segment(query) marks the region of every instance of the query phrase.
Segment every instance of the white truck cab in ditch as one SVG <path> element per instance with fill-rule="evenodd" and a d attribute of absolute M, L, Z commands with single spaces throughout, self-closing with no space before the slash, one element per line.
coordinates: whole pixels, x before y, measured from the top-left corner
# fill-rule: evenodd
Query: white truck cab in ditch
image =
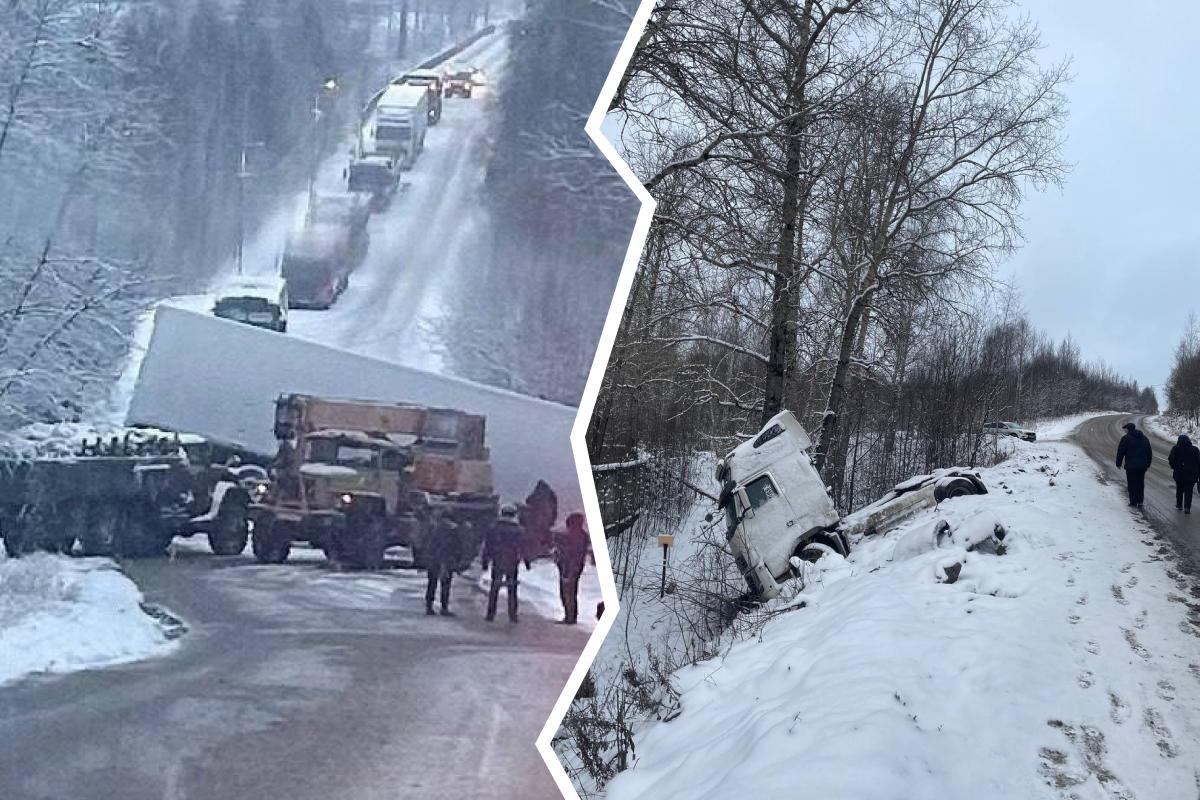
<path fill-rule="evenodd" d="M 943 469 L 902 482 L 881 499 L 842 519 L 808 453 L 813 442 L 791 411 L 783 411 L 771 418 L 757 435 L 737 446 L 717 464 L 716 479 L 721 488 L 717 506 L 724 514 L 728 544 L 752 595 L 764 600 L 778 596 L 781 583 L 797 575 L 794 558 L 812 562 L 829 552 L 848 556 L 851 536 L 881 532 L 915 513 L 949 498 L 988 491 L 976 472 L 963 468 Z"/>

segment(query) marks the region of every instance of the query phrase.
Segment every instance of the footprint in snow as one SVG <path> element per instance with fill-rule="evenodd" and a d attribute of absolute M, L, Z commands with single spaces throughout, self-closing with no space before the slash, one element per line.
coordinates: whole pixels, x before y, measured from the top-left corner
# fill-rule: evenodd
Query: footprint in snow
<path fill-rule="evenodd" d="M 1147 610 L 1144 609 L 1139 612 L 1134 622 L 1134 627 L 1140 630 L 1145 629 L 1148 614 Z"/>
<path fill-rule="evenodd" d="M 1074 575 L 1068 577 L 1066 583 L 1067 586 L 1070 587 L 1074 586 L 1076 581 Z"/>
<path fill-rule="evenodd" d="M 1131 717 L 1132 711 L 1129 705 L 1118 695 L 1114 692 L 1110 690 L 1108 693 L 1110 702 L 1110 717 L 1114 723 L 1119 725 L 1125 723 Z"/>
<path fill-rule="evenodd" d="M 1134 800 L 1134 795 L 1115 775 L 1106 763 L 1106 746 L 1103 733 L 1093 726 L 1082 725 L 1078 728 L 1058 720 L 1051 720 L 1046 724 L 1061 731 L 1075 751 L 1077 759 L 1083 764 L 1074 763 L 1067 753 L 1059 749 L 1044 747 L 1039 749 L 1040 766 L 1039 771 L 1050 786 L 1062 790 L 1084 784 L 1093 776 L 1111 800 Z M 1073 793 L 1064 796 L 1074 798 L 1079 796 Z"/>
<path fill-rule="evenodd" d="M 1133 568 L 1134 564 L 1131 562 L 1126 564 L 1120 568 L 1120 572 L 1123 574 L 1127 573 Z"/>
<path fill-rule="evenodd" d="M 1121 628 L 1122 632 L 1125 639 L 1133 652 L 1142 658 L 1149 660 L 1151 656 L 1150 652 L 1137 640 L 1136 635 L 1132 630 L 1125 628 Z"/>
<path fill-rule="evenodd" d="M 1086 646 L 1086 650 L 1091 654 L 1095 655 L 1099 655 L 1101 651 L 1100 647 L 1098 643 L 1094 641 L 1089 641 Z"/>
<path fill-rule="evenodd" d="M 1130 576 L 1125 585 L 1127 589 L 1128 588 L 1132 588 L 1137 586 L 1139 582 L 1138 576 Z"/>
<path fill-rule="evenodd" d="M 1077 678 L 1079 686 L 1084 689 L 1088 689 L 1095 685 L 1095 678 L 1093 673 L 1089 671 L 1083 671 Z"/>
<path fill-rule="evenodd" d="M 1111 592 L 1115 600 L 1122 605 L 1128 605 L 1128 600 L 1125 598 L 1123 590 L 1120 586 L 1114 584 L 1111 587 Z"/>
<path fill-rule="evenodd" d="M 1147 707 L 1143 715 L 1143 724 L 1155 735 L 1155 740 L 1161 756 L 1165 758 L 1174 758 L 1179 754 L 1169 730 L 1165 725 L 1160 714 L 1155 709 Z"/>
<path fill-rule="evenodd" d="M 1200 664 L 1193 663 L 1188 665 L 1189 666 L 1189 670 L 1193 676 L 1198 681 L 1200 681 Z"/>
<path fill-rule="evenodd" d="M 1168 701 L 1174 701 L 1176 694 L 1176 690 L 1173 684 L 1164 679 L 1157 682 L 1156 694 L 1162 699 Z"/>
<path fill-rule="evenodd" d="M 1080 622 L 1081 618 L 1078 614 L 1071 614 L 1068 618 L 1069 624 L 1077 624 Z"/>
<path fill-rule="evenodd" d="M 1076 604 L 1082 606 L 1087 605 L 1088 601 L 1088 595 L 1085 591 L 1076 601 Z"/>

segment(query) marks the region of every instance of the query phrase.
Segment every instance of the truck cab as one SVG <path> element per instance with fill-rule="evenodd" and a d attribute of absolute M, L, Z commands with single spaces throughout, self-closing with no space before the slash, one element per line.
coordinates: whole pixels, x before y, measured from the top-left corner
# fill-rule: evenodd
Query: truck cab
<path fill-rule="evenodd" d="M 402 169 L 412 168 L 424 146 L 429 110 L 428 92 L 425 86 L 403 85 L 390 85 L 377 97 L 369 126 L 370 147 L 366 148 L 371 152 L 394 157 Z"/>
<path fill-rule="evenodd" d="M 213 308 L 213 314 L 218 317 L 282 333 L 287 331 L 288 301 L 287 282 L 282 278 L 273 276 L 268 278 L 253 278 L 239 279 L 230 283 L 222 290 Z"/>
<path fill-rule="evenodd" d="M 399 172 L 395 159 L 385 155 L 367 155 L 353 159 L 348 166 L 346 173 L 348 191 L 354 194 L 369 194 L 369 209 L 376 212 L 385 210 L 396 192 L 399 182 Z"/>
<path fill-rule="evenodd" d="M 444 77 L 437 69 L 417 69 L 406 73 L 392 80 L 392 85 L 403 85 L 420 86 L 426 88 L 429 97 L 428 120 L 428 125 L 436 125 L 441 119 L 443 106 L 442 97 L 444 89 Z"/>
<path fill-rule="evenodd" d="M 807 451 L 812 447 L 811 439 L 790 411 L 783 411 L 771 419 L 756 436 L 735 448 L 718 463 L 716 477 L 721 489 L 718 505 L 726 520 L 726 536 L 738 567 L 755 595 L 768 599 L 779 594 L 779 583 L 793 574 L 792 556 L 811 560 L 827 547 L 846 555 L 849 546 L 836 529 L 840 517 Z"/>

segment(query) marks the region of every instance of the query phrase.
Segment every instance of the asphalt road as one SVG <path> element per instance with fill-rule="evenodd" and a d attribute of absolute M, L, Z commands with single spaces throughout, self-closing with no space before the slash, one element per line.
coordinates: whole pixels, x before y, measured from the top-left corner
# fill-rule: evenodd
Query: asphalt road
<path fill-rule="evenodd" d="M 399 570 L 370 574 L 334 573 L 317 560 L 278 567 L 259 566 L 246 556 L 224 559 L 188 551 L 174 558 L 126 564 L 148 599 L 182 617 L 190 629 L 173 655 L 136 664 L 20 683 L 0 689 L 0 798 L 7 800 L 297 800 L 496 797 L 547 798 L 561 797 L 533 744 L 586 641 L 586 633 L 526 613 L 517 625 L 482 620 L 482 595 L 462 579 L 455 586 L 456 618 L 426 617 L 423 612 L 423 575 Z"/>
<path fill-rule="evenodd" d="M 1088 420 L 1077 429 L 1073 438 L 1082 448 L 1100 464 L 1105 474 L 1125 492 L 1125 477 L 1123 471 L 1116 468 L 1115 457 L 1119 441 L 1124 432 L 1121 426 L 1131 420 L 1150 437 L 1154 451 L 1154 463 L 1147 475 L 1146 484 L 1146 503 L 1142 511 L 1151 525 L 1171 542 L 1180 558 L 1194 574 L 1200 570 L 1200 497 L 1195 498 L 1192 516 L 1185 515 L 1175 509 L 1175 486 L 1167 459 L 1174 442 L 1165 441 L 1144 427 L 1142 417 L 1137 415 L 1109 415 Z"/>

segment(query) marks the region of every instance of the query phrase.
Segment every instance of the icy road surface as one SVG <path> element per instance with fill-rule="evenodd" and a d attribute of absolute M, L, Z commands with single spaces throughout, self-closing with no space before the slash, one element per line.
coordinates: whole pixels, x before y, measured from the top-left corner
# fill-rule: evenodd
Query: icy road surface
<path fill-rule="evenodd" d="M 275 800 L 514 797 L 550 799 L 560 796 L 533 743 L 585 643 L 587 634 L 526 612 L 519 624 L 483 621 L 483 597 L 465 578 L 455 582 L 455 618 L 426 617 L 423 612 L 423 575 L 401 569 L 372 574 L 335 573 L 318 560 L 266 567 L 245 556 L 221 560 L 187 546 L 176 557 L 125 564 L 148 600 L 171 609 L 191 628 L 174 655 L 146 662 L 5 687 L 0 696 L 0 796 L 8 800 L 159 800 L 231 800 L 236 797 Z"/>
<path fill-rule="evenodd" d="M 470 345 L 454 335 L 453 319 L 460 314 L 506 316 L 500 297 L 492 307 L 462 308 L 481 267 L 486 264 L 489 233 L 482 186 L 488 151 L 490 101 L 486 89 L 470 99 L 446 99 L 440 124 L 429 128 L 425 147 L 413 169 L 401 177 L 408 186 L 383 213 L 373 215 L 369 227 L 371 240 L 367 258 L 352 275 L 348 289 L 331 309 L 322 311 L 291 310 L 288 333 L 358 353 L 440 373 L 453 372 L 446 363 L 453 347 Z M 303 217 L 304 196 L 298 197 L 264 229 L 249 251 L 248 274 L 275 274 L 275 260 L 289 227 Z M 507 38 L 500 34 L 485 37 L 453 60 L 480 67 L 494 86 L 507 60 Z M 317 191 L 344 191 L 343 171 L 348 146 L 324 163 Z"/>

